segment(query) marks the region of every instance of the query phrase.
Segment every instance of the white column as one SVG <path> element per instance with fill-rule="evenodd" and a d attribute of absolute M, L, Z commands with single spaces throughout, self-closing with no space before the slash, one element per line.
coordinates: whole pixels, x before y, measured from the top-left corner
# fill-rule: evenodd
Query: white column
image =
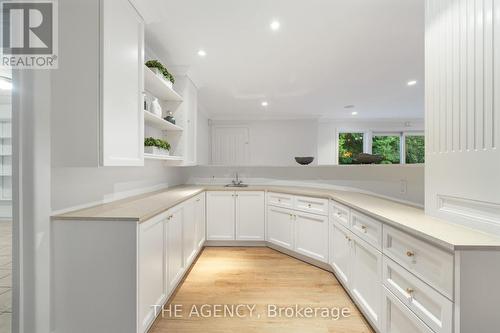
<path fill-rule="evenodd" d="M 426 210 L 429 214 L 500 235 L 500 0 L 426 0 Z"/>

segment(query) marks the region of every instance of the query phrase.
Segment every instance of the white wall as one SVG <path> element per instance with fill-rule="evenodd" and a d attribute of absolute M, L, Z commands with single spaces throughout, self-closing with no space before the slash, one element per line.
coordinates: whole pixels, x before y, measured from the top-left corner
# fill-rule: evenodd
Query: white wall
<path fill-rule="evenodd" d="M 220 121 L 213 121 L 212 129 L 218 126 L 227 126 L 244 127 L 249 129 L 250 165 L 263 166 L 271 165 L 276 166 L 290 166 L 297 165 L 293 157 L 300 156 L 316 156 L 317 124 L 317 120 L 260 120 L 238 121 Z"/>
<path fill-rule="evenodd" d="M 424 165 L 353 165 L 351 166 L 306 166 L 284 167 L 233 167 L 211 166 L 200 166 L 187 169 L 189 176 L 189 183 L 196 184 L 227 184 L 234 178 L 234 174 L 238 172 L 240 177 L 245 183 L 254 184 L 301 185 L 324 187 L 340 186 L 358 189 L 399 200 L 413 203 L 417 205 L 424 205 Z M 402 186 L 406 191 L 402 194 Z"/>
<path fill-rule="evenodd" d="M 167 167 L 160 161 L 145 161 L 145 167 L 139 167 L 65 168 L 52 168 L 52 186 L 51 203 L 53 212 L 92 203 L 108 202 L 114 200 L 167 186 L 173 186 L 184 183 L 187 179 L 181 167 Z"/>

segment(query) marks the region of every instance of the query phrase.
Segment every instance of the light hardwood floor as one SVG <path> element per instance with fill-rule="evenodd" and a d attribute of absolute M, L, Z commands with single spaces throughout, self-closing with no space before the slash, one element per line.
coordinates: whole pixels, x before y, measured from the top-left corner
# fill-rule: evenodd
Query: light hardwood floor
<path fill-rule="evenodd" d="M 246 248 L 213 247 L 205 248 L 185 280 L 171 301 L 171 311 L 177 305 L 181 315 L 176 318 L 166 312 L 158 317 L 149 333 L 200 332 L 235 333 L 260 332 L 285 333 L 316 333 L 325 332 L 348 333 L 373 332 L 359 311 L 336 279 L 333 274 L 268 248 Z M 271 318 L 266 315 L 268 305 L 287 306 L 295 306 L 295 304 L 304 307 L 348 308 L 352 316 L 335 320 L 318 317 L 314 318 L 286 318 L 285 314 L 280 318 Z M 249 317 L 250 311 L 242 312 L 248 317 L 242 318 L 228 316 L 220 318 L 203 318 L 194 313 L 190 316 L 194 304 L 199 312 L 203 304 L 235 305 L 240 304 L 256 305 L 253 316 Z"/>

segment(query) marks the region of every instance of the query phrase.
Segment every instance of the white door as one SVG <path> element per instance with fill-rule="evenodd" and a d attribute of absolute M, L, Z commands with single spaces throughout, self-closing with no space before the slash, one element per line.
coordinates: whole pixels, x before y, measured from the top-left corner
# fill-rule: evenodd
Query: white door
<path fill-rule="evenodd" d="M 205 235 L 206 231 L 205 228 L 206 224 L 205 215 L 205 193 L 201 193 L 203 194 L 198 195 L 195 201 L 196 210 L 195 208 L 196 230 L 197 235 L 196 240 L 196 245 L 199 250 L 202 247 L 205 241 Z"/>
<path fill-rule="evenodd" d="M 265 199 L 264 192 L 260 191 L 239 191 L 235 193 L 236 197 L 236 240 L 248 240 L 263 241 L 265 238 Z"/>
<path fill-rule="evenodd" d="M 426 325 L 402 303 L 386 288 L 382 286 L 383 292 L 383 314 L 382 327 L 381 331 L 387 333 L 433 333 L 433 331 Z"/>
<path fill-rule="evenodd" d="M 151 305 L 162 305 L 166 298 L 165 287 L 165 262 L 164 257 L 165 253 L 164 244 L 164 229 L 166 216 L 162 215 L 140 224 L 139 237 L 139 326 L 140 332 L 145 332 L 155 318 L 154 307 Z"/>
<path fill-rule="evenodd" d="M 226 191 L 211 191 L 206 193 L 207 199 L 207 240 L 235 240 L 235 193 Z"/>
<path fill-rule="evenodd" d="M 380 328 L 381 315 L 382 281 L 382 253 L 364 241 L 353 235 L 351 243 L 351 280 L 350 287 L 354 297 L 358 300 L 358 304 L 363 308 L 365 314 L 377 328 Z"/>
<path fill-rule="evenodd" d="M 293 250 L 294 246 L 294 228 L 293 211 L 288 209 L 281 208 L 272 206 L 268 206 L 268 215 L 267 233 L 268 241 L 272 243 L 287 249 Z"/>
<path fill-rule="evenodd" d="M 167 228 L 167 242 L 168 286 L 167 291 L 169 295 L 176 287 L 182 276 L 184 270 L 183 255 L 183 211 L 182 207 L 176 207 L 171 210 L 166 222 Z"/>
<path fill-rule="evenodd" d="M 333 223 L 333 228 L 332 233 L 333 237 L 332 242 L 332 256 L 333 254 L 332 262 L 332 266 L 336 274 L 337 278 L 343 282 L 346 287 L 349 287 L 350 281 L 350 259 L 351 245 L 350 247 L 351 237 L 352 237 L 349 231 L 335 223 Z"/>
<path fill-rule="evenodd" d="M 183 250 L 184 266 L 188 267 L 194 258 L 197 252 L 197 245 L 196 222 L 196 203 L 195 199 L 191 199 L 184 204 L 183 211 Z"/>
<path fill-rule="evenodd" d="M 108 0 L 103 2 L 103 39 L 102 43 L 103 49 L 101 71 L 102 76 L 101 111 L 101 142 L 102 152 L 101 161 L 104 166 L 139 166 L 144 164 L 143 153 L 144 127 L 142 91 L 143 93 L 144 44 L 144 24 L 142 19 L 128 0 Z"/>
<path fill-rule="evenodd" d="M 296 251 L 304 255 L 326 263 L 328 262 L 328 253 L 329 249 L 328 244 L 328 216 L 316 215 L 317 214 L 304 213 L 296 211 L 294 212 L 295 228 L 295 251 Z"/>
<path fill-rule="evenodd" d="M 212 162 L 216 165 L 247 165 L 250 161 L 249 136 L 249 129 L 242 127 L 215 127 L 213 128 L 212 154 Z"/>

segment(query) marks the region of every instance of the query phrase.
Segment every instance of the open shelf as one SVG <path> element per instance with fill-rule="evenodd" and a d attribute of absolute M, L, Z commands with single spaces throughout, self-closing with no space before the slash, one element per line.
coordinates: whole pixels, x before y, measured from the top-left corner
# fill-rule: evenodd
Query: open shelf
<path fill-rule="evenodd" d="M 182 161 L 183 159 L 183 157 L 177 156 L 172 156 L 160 155 L 150 154 L 144 153 L 144 158 L 146 159 L 161 160 L 178 161 Z"/>
<path fill-rule="evenodd" d="M 166 101 L 182 102 L 182 97 L 176 92 L 168 86 L 166 82 L 160 78 L 152 71 L 146 66 L 144 66 L 144 76 L 145 90 L 147 91 L 159 99 Z"/>
<path fill-rule="evenodd" d="M 173 131 L 183 131 L 183 128 L 174 124 L 171 123 L 159 117 L 148 111 L 144 110 L 144 113 L 145 123 L 151 126 L 153 126 L 162 130 Z"/>

